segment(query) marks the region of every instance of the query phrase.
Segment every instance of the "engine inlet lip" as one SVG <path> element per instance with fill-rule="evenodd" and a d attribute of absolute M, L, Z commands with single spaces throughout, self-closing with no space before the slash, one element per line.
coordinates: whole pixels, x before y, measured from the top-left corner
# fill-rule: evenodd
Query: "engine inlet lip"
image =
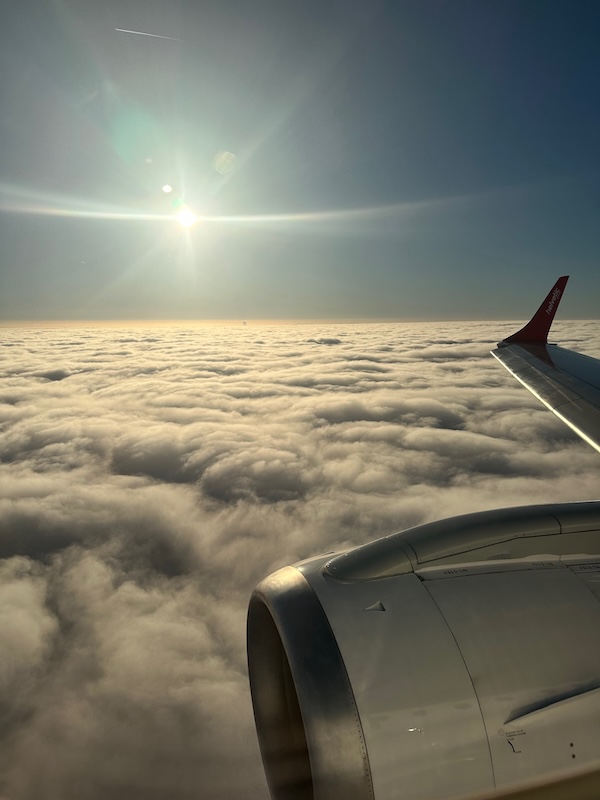
<path fill-rule="evenodd" d="M 261 582 L 250 599 L 247 628 L 249 677 L 259 744 L 273 800 L 292 797 L 298 800 L 337 800 L 342 797 L 352 800 L 372 800 L 374 795 L 368 756 L 361 722 L 348 675 L 334 635 L 321 605 L 305 577 L 296 568 L 286 567 Z"/>

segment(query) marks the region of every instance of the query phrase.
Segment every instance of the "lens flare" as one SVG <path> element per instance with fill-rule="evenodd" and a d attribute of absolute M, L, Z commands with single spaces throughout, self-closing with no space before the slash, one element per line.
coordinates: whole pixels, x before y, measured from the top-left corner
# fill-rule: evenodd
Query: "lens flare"
<path fill-rule="evenodd" d="M 213 168 L 219 173 L 224 175 L 228 173 L 233 169 L 236 156 L 232 152 L 226 151 L 219 151 L 213 159 Z"/>

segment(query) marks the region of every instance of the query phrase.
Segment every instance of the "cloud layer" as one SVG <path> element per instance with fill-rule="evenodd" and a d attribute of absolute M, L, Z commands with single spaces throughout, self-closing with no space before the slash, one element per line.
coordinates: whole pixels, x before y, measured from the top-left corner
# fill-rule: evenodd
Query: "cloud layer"
<path fill-rule="evenodd" d="M 514 324 L 404 324 L 4 329 L 0 354 L 0 796 L 16 800 L 241 798 L 268 797 L 254 733 L 245 664 L 245 609 L 251 589 L 267 572 L 318 552 L 335 550 L 438 517 L 501 506 L 597 498 L 600 460 L 505 372 L 487 352 Z M 561 343 L 600 357 L 600 332 L 596 322 L 558 323 L 554 334 Z"/>

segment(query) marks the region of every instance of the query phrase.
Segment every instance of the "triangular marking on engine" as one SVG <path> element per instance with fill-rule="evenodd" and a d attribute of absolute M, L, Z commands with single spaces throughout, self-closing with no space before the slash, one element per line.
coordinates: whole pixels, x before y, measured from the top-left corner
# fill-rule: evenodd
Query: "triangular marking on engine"
<path fill-rule="evenodd" d="M 377 602 L 368 607 L 367 607 L 363 610 L 367 611 L 384 611 L 386 610 L 382 602 L 381 601 L 377 601 Z"/>

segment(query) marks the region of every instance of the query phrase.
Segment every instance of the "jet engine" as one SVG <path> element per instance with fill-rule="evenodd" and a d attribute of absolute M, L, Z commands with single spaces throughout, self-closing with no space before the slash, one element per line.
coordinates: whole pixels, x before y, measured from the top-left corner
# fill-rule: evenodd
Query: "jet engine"
<path fill-rule="evenodd" d="M 248 663 L 257 732 L 272 799 L 301 800 L 431 800 L 507 787 L 565 768 L 580 767 L 598 759 L 600 736 L 600 501 L 504 509 L 467 515 L 423 525 L 338 554 L 317 557 L 277 571 L 260 583 L 251 597 L 248 615 Z"/>

